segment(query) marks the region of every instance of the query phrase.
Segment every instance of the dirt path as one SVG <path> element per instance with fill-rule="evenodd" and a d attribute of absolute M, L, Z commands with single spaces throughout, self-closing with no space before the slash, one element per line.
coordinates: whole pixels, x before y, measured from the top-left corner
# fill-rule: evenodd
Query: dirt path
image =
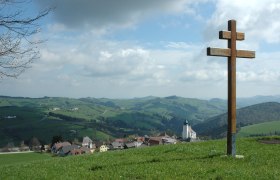
<path fill-rule="evenodd" d="M 35 151 L 22 151 L 20 152 L 0 152 L 0 156 L 2 154 L 12 154 L 25 153 L 31 153 Z"/>

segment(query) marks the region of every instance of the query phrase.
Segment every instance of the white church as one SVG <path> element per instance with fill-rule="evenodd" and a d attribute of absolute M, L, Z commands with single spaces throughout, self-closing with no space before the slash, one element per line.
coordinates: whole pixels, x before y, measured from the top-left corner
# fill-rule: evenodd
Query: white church
<path fill-rule="evenodd" d="M 191 141 L 196 139 L 196 132 L 192 129 L 187 120 L 186 120 L 183 125 L 182 138 L 183 140 L 187 141 Z"/>

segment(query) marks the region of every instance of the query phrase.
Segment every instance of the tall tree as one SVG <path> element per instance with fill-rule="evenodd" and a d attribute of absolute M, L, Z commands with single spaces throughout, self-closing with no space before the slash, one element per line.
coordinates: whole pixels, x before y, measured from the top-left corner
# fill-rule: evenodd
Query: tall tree
<path fill-rule="evenodd" d="M 26 4 L 32 2 L 25 0 L 0 0 L 0 78 L 9 77 L 18 77 L 25 69 L 29 67 L 32 62 L 39 57 L 38 44 L 43 41 L 38 40 L 34 40 L 33 36 L 39 32 L 39 26 L 38 21 L 45 16 L 50 12 L 51 8 L 48 8 L 32 16 L 25 8 L 29 6 Z"/>

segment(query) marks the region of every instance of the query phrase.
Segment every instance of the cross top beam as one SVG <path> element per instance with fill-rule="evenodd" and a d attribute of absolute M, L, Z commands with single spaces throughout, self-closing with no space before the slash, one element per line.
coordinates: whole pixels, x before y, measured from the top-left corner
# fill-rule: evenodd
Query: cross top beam
<path fill-rule="evenodd" d="M 241 50 L 236 50 L 236 40 L 241 41 L 245 39 L 245 34 L 241 32 L 236 32 L 236 20 L 228 20 L 228 31 L 219 31 L 219 39 L 228 40 L 228 49 L 219 48 L 215 48 L 207 47 L 207 56 L 213 56 L 228 57 L 228 121 L 227 144 L 227 154 L 234 156 L 236 155 L 236 142 L 235 144 L 236 138 L 236 58 L 255 58 L 255 51 Z"/>
<path fill-rule="evenodd" d="M 241 40 L 245 40 L 245 34 L 241 32 L 236 32 L 236 21 L 234 20 L 229 20 L 228 23 L 228 31 L 219 31 L 219 39 L 229 40 L 228 41 L 228 49 L 216 48 L 212 48 L 208 47 L 207 50 L 207 55 L 210 56 L 217 56 L 226 57 L 235 56 L 238 58 L 255 58 L 255 51 L 241 50 L 236 50 L 236 40 L 243 41 Z"/>

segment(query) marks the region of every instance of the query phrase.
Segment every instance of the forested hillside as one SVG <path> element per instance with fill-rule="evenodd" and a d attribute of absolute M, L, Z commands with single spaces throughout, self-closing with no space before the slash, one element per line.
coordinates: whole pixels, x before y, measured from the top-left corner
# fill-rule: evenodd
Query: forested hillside
<path fill-rule="evenodd" d="M 242 127 L 254 124 L 273 121 L 280 121 L 280 103 L 272 102 L 268 103 L 263 103 L 243 108 L 237 110 L 237 127 L 239 130 L 241 126 Z M 224 137 L 226 136 L 227 126 L 227 113 L 213 117 L 200 124 L 196 125 L 193 127 L 200 135 L 209 136 L 215 138 L 219 138 Z"/>
<path fill-rule="evenodd" d="M 192 125 L 202 122 L 206 119 L 217 115 L 226 112 L 226 107 L 224 101 L 211 101 L 170 96 L 165 98 L 152 97 L 129 99 L 109 99 L 83 98 L 79 99 L 65 98 L 53 98 L 49 97 L 39 98 L 28 98 L 0 97 L 0 120 L 1 136 L 0 145 L 3 146 L 10 142 L 18 143 L 23 140 L 26 142 L 34 136 L 44 143 L 49 143 L 54 135 L 60 135 L 69 140 L 80 139 L 86 135 L 96 140 L 108 140 L 115 137 L 121 137 L 129 135 L 139 135 L 152 134 L 164 131 L 181 135 L 182 123 L 187 118 Z"/>

